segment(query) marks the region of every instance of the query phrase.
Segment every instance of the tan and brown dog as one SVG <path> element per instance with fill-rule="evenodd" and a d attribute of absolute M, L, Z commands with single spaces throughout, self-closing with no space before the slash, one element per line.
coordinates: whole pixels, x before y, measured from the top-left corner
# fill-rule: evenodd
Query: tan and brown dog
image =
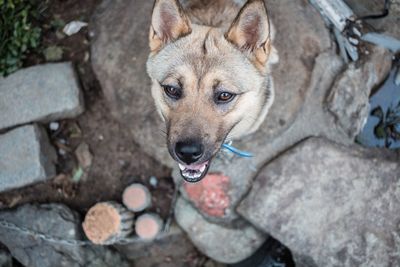
<path fill-rule="evenodd" d="M 276 51 L 272 46 L 272 33 L 265 5 L 262 0 L 249 0 L 243 5 L 237 0 L 189 0 L 185 1 L 171 0 L 156 0 L 153 11 L 150 32 L 150 53 L 147 64 L 147 71 L 152 80 L 152 93 L 157 108 L 167 127 L 167 143 L 170 154 L 179 164 L 183 178 L 190 182 L 197 182 L 205 176 L 212 159 L 226 141 L 244 136 L 256 131 L 265 118 L 274 98 L 273 84 L 270 74 L 270 64 L 278 60 Z"/>

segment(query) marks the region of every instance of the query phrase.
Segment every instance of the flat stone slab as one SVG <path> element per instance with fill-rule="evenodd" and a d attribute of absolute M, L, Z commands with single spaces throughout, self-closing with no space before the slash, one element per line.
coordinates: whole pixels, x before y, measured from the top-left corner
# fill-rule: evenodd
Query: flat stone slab
<path fill-rule="evenodd" d="M 84 108 L 82 95 L 78 85 L 78 81 L 71 63 L 53 63 L 30 67 L 19 71 L 5 78 L 0 78 L 0 130 L 22 124 L 39 121 L 47 122 L 52 120 L 56 120 L 74 117 L 83 112 Z"/>
<path fill-rule="evenodd" d="M 383 150 L 365 149 L 355 145 L 346 147 L 321 138 L 311 138 L 299 144 L 263 168 L 256 178 L 252 190 L 238 208 L 239 213 L 260 229 L 272 235 L 291 249 L 297 266 L 400 266 L 400 154 Z"/>
<path fill-rule="evenodd" d="M 57 157 L 55 150 L 51 145 L 44 129 L 37 125 L 27 125 L 12 130 L 4 134 L 0 135 L 0 192 L 29 185 L 38 182 L 46 180 L 53 177 L 56 173 L 55 164 Z"/>

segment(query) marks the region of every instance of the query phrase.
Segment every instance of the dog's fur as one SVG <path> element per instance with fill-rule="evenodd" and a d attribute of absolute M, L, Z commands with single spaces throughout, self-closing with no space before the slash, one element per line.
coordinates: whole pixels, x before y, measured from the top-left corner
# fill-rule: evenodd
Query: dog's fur
<path fill-rule="evenodd" d="M 273 84 L 270 74 L 270 64 L 277 62 L 277 53 L 272 44 L 273 35 L 263 0 L 249 0 L 245 4 L 238 0 L 176 0 L 156 0 L 153 11 L 149 37 L 150 53 L 147 64 L 148 73 L 152 80 L 152 92 L 158 112 L 166 123 L 168 148 L 172 156 L 179 162 L 174 152 L 174 145 L 181 140 L 201 140 L 206 151 L 199 162 L 211 159 L 219 150 L 223 142 L 249 134 L 257 130 L 265 118 L 274 98 Z M 216 104 L 214 95 L 222 90 L 238 95 L 228 104 Z M 182 88 L 182 97 L 178 100 L 173 100 L 166 95 L 162 88 L 166 85 Z"/>

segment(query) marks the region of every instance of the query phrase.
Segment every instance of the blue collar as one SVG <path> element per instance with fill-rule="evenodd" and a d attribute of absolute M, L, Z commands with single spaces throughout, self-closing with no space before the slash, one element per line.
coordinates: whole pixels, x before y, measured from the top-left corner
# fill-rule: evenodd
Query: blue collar
<path fill-rule="evenodd" d="M 243 151 L 240 150 L 234 147 L 227 143 L 223 143 L 222 146 L 222 148 L 226 149 L 231 152 L 241 157 L 247 158 L 252 157 L 253 157 L 253 154 L 249 152 Z"/>

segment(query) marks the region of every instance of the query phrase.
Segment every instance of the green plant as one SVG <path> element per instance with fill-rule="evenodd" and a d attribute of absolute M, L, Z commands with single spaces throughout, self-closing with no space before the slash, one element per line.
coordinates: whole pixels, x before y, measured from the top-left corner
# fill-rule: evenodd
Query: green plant
<path fill-rule="evenodd" d="M 30 50 L 38 47 L 41 33 L 40 28 L 33 26 L 32 19 L 38 16 L 37 2 L 30 0 L 0 0 L 0 75 L 3 76 L 7 75 L 15 71 L 22 66 L 22 63 L 26 53 Z"/>
<path fill-rule="evenodd" d="M 371 115 L 378 118 L 381 121 L 377 124 L 374 129 L 374 134 L 377 139 L 385 139 L 385 145 L 388 149 L 393 142 L 400 141 L 400 100 L 396 107 L 390 106 L 387 110 L 385 114 L 380 106 L 376 107 L 375 109 L 371 111 Z"/>

